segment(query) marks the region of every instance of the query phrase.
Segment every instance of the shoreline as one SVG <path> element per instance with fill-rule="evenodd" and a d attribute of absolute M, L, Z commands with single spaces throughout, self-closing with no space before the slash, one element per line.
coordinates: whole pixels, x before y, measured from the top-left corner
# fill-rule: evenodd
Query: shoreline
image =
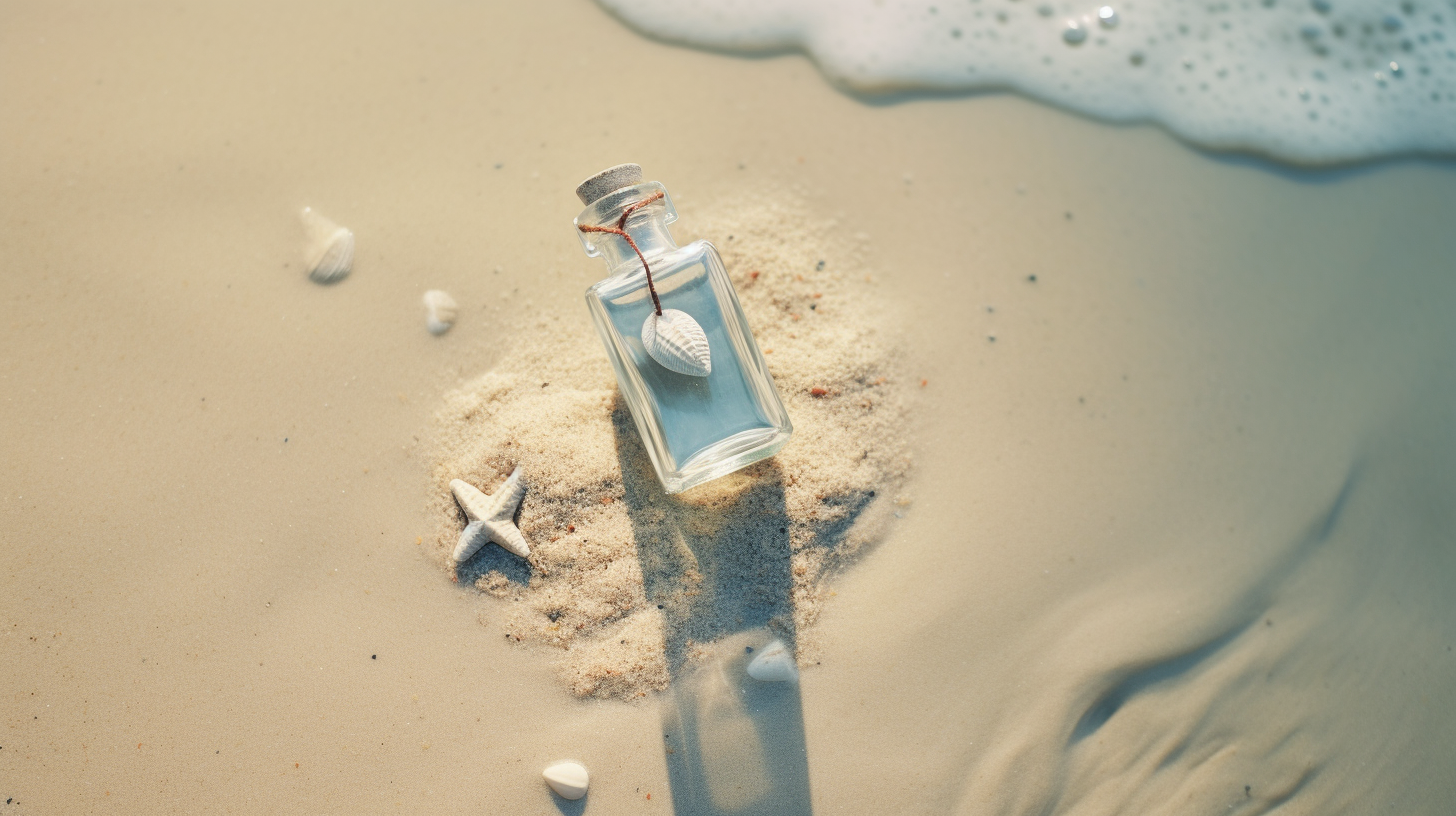
<path fill-rule="evenodd" d="M 600 271 L 571 234 L 575 183 L 601 166 L 636 159 L 673 191 L 685 239 L 729 203 L 782 186 L 848 237 L 868 236 L 863 263 L 905 318 L 911 377 L 928 380 L 911 419 L 915 502 L 885 541 L 835 580 L 796 699 L 805 759 L 790 796 L 822 813 L 1049 809 L 1150 811 L 1181 796 L 1267 811 L 1308 766 L 1320 772 L 1294 795 L 1308 807 L 1441 813 L 1456 797 L 1440 773 L 1456 703 L 1453 610 L 1439 589 L 1456 571 L 1440 542 L 1449 531 L 1451 367 L 1456 164 L 1407 162 L 1305 178 L 1190 150 L 1154 127 L 1104 125 L 1007 95 L 870 107 L 830 89 L 805 59 L 732 59 L 642 40 L 589 2 L 501 8 L 197 7 L 183 12 L 17 7 L 0 60 L 8 119 L 1 126 L 0 297 L 5 305 L 3 528 L 3 686 L 12 692 L 0 773 L 13 812 L 432 811 L 557 812 L 539 769 L 569 756 L 592 770 L 592 812 L 673 812 L 674 778 L 747 779 L 755 755 L 732 740 L 696 767 L 665 751 L 664 718 L 716 716 L 747 733 L 708 685 L 634 705 L 572 699 L 554 679 L 548 655 L 514 649 L 477 620 L 495 604 L 451 583 L 429 558 L 430 418 L 445 394 L 498 364 L 518 320 L 545 307 L 589 321 L 579 298 Z M 358 235 L 353 274 L 330 288 L 305 278 L 295 213 L 314 206 Z M 578 87 L 605 54 L 651 82 L 663 116 L 586 99 Z M 1242 629 L 1171 683 L 1135 683 L 1143 669 L 1208 647 L 1256 610 L 1275 621 Z M 1276 565 L 1328 514 L 1353 471 L 1360 471 L 1325 544 L 1271 584 Z M 451 292 L 461 316 L 446 335 L 429 335 L 418 299 L 427 288 Z M 1221 743 L 1270 761 L 1263 777 L 1236 761 L 1192 766 Z M 1070 740 L 1092 709 L 1111 712 L 1090 739 Z M 1162 773 L 1139 762 L 1174 755 Z"/>

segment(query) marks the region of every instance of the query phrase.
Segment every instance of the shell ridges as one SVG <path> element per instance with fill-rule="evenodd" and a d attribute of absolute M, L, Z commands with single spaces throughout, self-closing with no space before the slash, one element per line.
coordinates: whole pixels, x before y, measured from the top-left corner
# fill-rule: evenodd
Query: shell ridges
<path fill-rule="evenodd" d="M 352 231 L 321 215 L 310 207 L 305 207 L 300 214 L 306 235 L 304 258 L 310 279 L 318 283 L 327 284 L 339 281 L 350 273 L 354 256 L 355 238 Z"/>
<path fill-rule="evenodd" d="M 664 367 L 676 372 L 692 376 L 705 377 L 711 373 L 711 356 L 706 334 L 696 320 L 686 313 L 675 309 L 664 309 L 661 315 L 651 313 L 643 324 L 641 340 L 649 356 Z"/>
<path fill-rule="evenodd" d="M 487 495 L 463 480 L 455 479 L 450 482 L 450 488 L 469 521 L 452 553 L 455 563 L 462 563 L 492 541 L 518 556 L 529 558 L 530 546 L 512 519 L 525 493 L 525 486 L 521 480 L 521 469 L 517 466 L 503 484 L 492 495 Z"/>

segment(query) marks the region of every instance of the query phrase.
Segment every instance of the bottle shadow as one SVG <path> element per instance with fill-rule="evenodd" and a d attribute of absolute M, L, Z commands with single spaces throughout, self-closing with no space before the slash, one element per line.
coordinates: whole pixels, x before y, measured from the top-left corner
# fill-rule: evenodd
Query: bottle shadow
<path fill-rule="evenodd" d="M 474 585 L 479 579 L 493 571 L 501 574 L 511 583 L 521 587 L 528 586 L 532 572 L 532 567 L 526 560 L 492 543 L 470 557 L 466 562 L 455 565 L 455 580 L 465 586 Z M 458 520 L 463 526 L 466 521 L 465 514 L 457 507 Z M 517 521 L 520 513 L 518 508 Z"/>
<path fill-rule="evenodd" d="M 550 797 L 559 812 L 564 816 L 580 816 L 584 813 L 588 800 L 584 798 L 576 800 L 567 800 L 555 795 L 551 795 Z"/>
<path fill-rule="evenodd" d="M 664 493 L 625 406 L 618 404 L 612 415 L 627 510 L 633 528 L 647 599 L 662 611 L 670 687 L 662 718 L 665 754 L 674 812 L 678 816 L 806 816 L 812 812 L 800 689 L 798 682 L 758 682 L 745 671 L 754 654 L 776 639 L 794 647 L 792 551 L 783 472 L 772 458 L 674 497 Z"/>

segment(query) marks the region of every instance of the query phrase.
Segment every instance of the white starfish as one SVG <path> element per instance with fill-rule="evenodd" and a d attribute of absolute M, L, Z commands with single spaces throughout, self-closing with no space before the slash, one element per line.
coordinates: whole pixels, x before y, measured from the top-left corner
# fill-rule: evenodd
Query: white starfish
<path fill-rule="evenodd" d="M 488 496 L 473 486 L 459 479 L 451 480 L 450 486 L 454 495 L 469 520 L 453 552 L 453 558 L 458 564 L 466 561 L 487 543 L 492 541 L 522 558 L 529 557 L 530 548 L 521 532 L 512 520 L 526 489 L 521 482 L 521 470 L 518 465 L 494 494 Z"/>

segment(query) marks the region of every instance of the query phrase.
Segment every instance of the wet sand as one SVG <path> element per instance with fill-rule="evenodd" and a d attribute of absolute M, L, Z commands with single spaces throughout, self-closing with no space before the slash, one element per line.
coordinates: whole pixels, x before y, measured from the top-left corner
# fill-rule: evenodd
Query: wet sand
<path fill-rule="evenodd" d="M 1153 127 L 1103 125 L 1005 95 L 870 104 L 832 92 L 802 58 L 735 59 L 647 42 L 586 2 L 494 8 L 12 6 L 0 13 L 0 298 L 4 330 L 0 686 L 10 695 L 0 747 L 0 812 L 584 812 L 553 799 L 538 774 L 551 760 L 576 758 L 594 773 L 586 812 L 1267 812 L 1449 812 L 1456 796 L 1446 769 L 1456 709 L 1452 440 L 1456 167 L 1418 160 L 1313 174 L 1192 150 Z M 549 650 L 514 648 L 478 622 L 498 601 L 451 583 L 416 542 L 431 534 L 428 431 L 445 394 L 494 365 L 520 311 L 574 308 L 601 270 L 570 233 L 576 181 L 622 160 L 640 161 L 673 192 L 685 228 L 762 189 L 784 186 L 873 247 L 866 262 L 906 313 L 913 375 L 927 380 L 915 421 L 915 503 L 883 544 L 840 578 L 819 622 L 820 658 L 786 694 L 768 698 L 739 674 L 746 631 L 671 691 L 635 704 L 575 700 L 552 676 Z M 330 288 L 306 280 L 295 213 L 308 204 L 359 235 L 354 274 Z M 426 333 L 419 295 L 432 287 L 453 293 L 462 318 L 443 338 Z"/>

